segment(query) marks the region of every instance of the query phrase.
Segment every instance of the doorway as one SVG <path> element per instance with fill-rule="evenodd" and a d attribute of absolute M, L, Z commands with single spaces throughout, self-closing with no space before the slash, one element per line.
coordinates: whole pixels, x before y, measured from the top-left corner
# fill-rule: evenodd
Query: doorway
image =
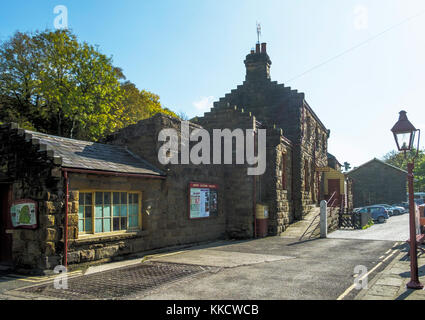
<path fill-rule="evenodd" d="M 0 184 L 0 263 L 5 264 L 10 264 L 12 261 L 12 235 L 6 232 L 11 228 L 10 225 L 11 225 L 9 217 L 9 210 L 11 195 L 11 190 L 10 185 L 4 184 Z"/>
<path fill-rule="evenodd" d="M 328 182 L 328 193 L 330 198 L 335 192 L 334 200 L 331 201 L 334 203 L 334 206 L 340 206 L 341 195 L 340 184 L 340 180 L 338 179 L 329 179 Z"/>

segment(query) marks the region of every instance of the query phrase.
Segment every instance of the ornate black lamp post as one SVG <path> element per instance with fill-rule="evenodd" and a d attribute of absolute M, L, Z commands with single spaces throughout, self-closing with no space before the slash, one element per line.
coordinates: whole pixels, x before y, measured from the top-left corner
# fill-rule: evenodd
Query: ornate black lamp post
<path fill-rule="evenodd" d="M 414 161 L 418 154 L 420 137 L 420 130 L 416 129 L 408 119 L 406 111 L 401 111 L 400 116 L 398 121 L 392 129 L 398 150 L 405 153 L 412 151 L 416 134 L 418 132 L 418 145 L 416 154 L 408 164 L 408 183 L 409 199 L 410 229 L 410 241 L 411 281 L 407 284 L 407 288 L 412 289 L 422 289 L 423 285 L 419 282 L 418 273 L 417 248 L 416 235 L 414 191 L 413 184 L 414 176 L 413 172 L 414 168 Z"/>

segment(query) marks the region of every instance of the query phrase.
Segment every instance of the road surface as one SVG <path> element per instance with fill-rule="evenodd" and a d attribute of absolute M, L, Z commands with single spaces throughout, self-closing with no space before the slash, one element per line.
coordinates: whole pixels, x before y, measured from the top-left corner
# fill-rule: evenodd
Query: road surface
<path fill-rule="evenodd" d="M 406 241 L 409 237 L 409 214 L 405 214 L 398 216 L 393 216 L 388 219 L 386 223 L 380 224 L 376 224 L 369 228 L 365 230 L 339 230 L 332 233 L 328 235 L 329 238 L 338 239 L 378 240 L 397 241 Z"/>

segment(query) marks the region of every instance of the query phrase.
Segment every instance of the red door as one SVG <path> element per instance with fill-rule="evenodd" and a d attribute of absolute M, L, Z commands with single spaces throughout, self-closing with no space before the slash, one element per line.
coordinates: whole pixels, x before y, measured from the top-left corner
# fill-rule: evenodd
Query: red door
<path fill-rule="evenodd" d="M 12 235 L 5 232 L 10 227 L 9 214 L 8 214 L 10 198 L 10 185 L 4 185 L 0 184 L 0 263 L 10 263 L 12 260 Z"/>
<path fill-rule="evenodd" d="M 340 180 L 338 179 L 332 179 L 328 180 L 328 193 L 330 198 L 335 192 L 335 194 L 333 198 L 332 197 L 331 203 L 333 203 L 333 206 L 340 206 L 341 193 L 340 186 Z"/>

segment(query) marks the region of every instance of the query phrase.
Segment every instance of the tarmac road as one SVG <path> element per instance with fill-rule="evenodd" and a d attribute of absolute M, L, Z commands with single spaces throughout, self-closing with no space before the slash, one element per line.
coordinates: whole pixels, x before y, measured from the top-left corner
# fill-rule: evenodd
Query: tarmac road
<path fill-rule="evenodd" d="M 295 239 L 289 239 L 278 237 L 271 237 L 263 239 L 247 241 L 222 241 L 165 255 L 154 256 L 144 263 L 155 263 L 197 265 L 205 266 L 207 271 L 161 285 L 147 291 L 134 291 L 118 299 L 145 300 L 160 300 L 164 299 L 177 300 L 301 300 L 317 299 L 322 300 L 334 300 L 346 292 L 345 299 L 353 299 L 358 294 L 358 290 L 345 291 L 354 284 L 354 268 L 359 265 L 365 266 L 369 271 L 379 264 L 370 279 L 393 260 L 387 259 L 396 243 L 392 241 L 382 241 L 334 239 L 321 239 L 299 242 Z M 83 275 L 84 288 L 94 285 L 104 290 L 113 292 L 114 284 L 109 282 L 121 271 L 117 269 L 97 272 L 96 283 L 90 284 L 91 275 Z M 0 299 L 16 298 L 16 292 L 9 291 L 17 282 L 0 282 Z M 18 297 L 29 299 L 43 298 L 40 296 L 31 296 L 20 293 Z M 64 291 L 61 297 L 67 299 L 68 292 Z M 55 295 L 49 299 L 59 298 Z M 134 266 L 134 261 L 128 261 Z M 2 285 L 9 287 L 1 289 Z"/>
<path fill-rule="evenodd" d="M 219 272 L 199 275 L 157 288 L 148 293 L 136 294 L 129 299 L 169 299 L 173 300 L 188 299 L 196 299 L 231 300 L 235 299 L 282 300 L 308 300 L 312 299 L 327 300 L 335 300 L 354 283 L 354 266 L 362 265 L 370 270 L 384 259 L 390 252 L 395 243 L 390 241 L 378 241 L 327 239 L 319 239 L 300 243 L 293 239 L 285 239 L 276 237 L 259 240 L 227 244 L 202 250 L 203 260 L 205 266 L 209 264 L 206 251 L 229 252 L 285 257 L 275 261 L 271 260 L 263 263 L 246 264 L 227 268 L 222 268 Z M 162 258 L 158 261 L 195 263 L 200 253 L 197 249 L 182 254 Z M 345 299 L 353 299 L 359 291 L 354 290 L 346 295 Z M 380 272 L 391 260 L 391 258 L 374 271 Z M 218 264 L 214 257 L 214 264 Z"/>
<path fill-rule="evenodd" d="M 398 216 L 393 216 L 388 219 L 386 223 L 380 224 L 376 224 L 369 228 L 365 230 L 339 230 L 332 233 L 328 235 L 329 238 L 340 239 L 352 239 L 375 240 L 400 241 L 406 241 L 409 237 L 409 215 L 408 213 Z"/>

